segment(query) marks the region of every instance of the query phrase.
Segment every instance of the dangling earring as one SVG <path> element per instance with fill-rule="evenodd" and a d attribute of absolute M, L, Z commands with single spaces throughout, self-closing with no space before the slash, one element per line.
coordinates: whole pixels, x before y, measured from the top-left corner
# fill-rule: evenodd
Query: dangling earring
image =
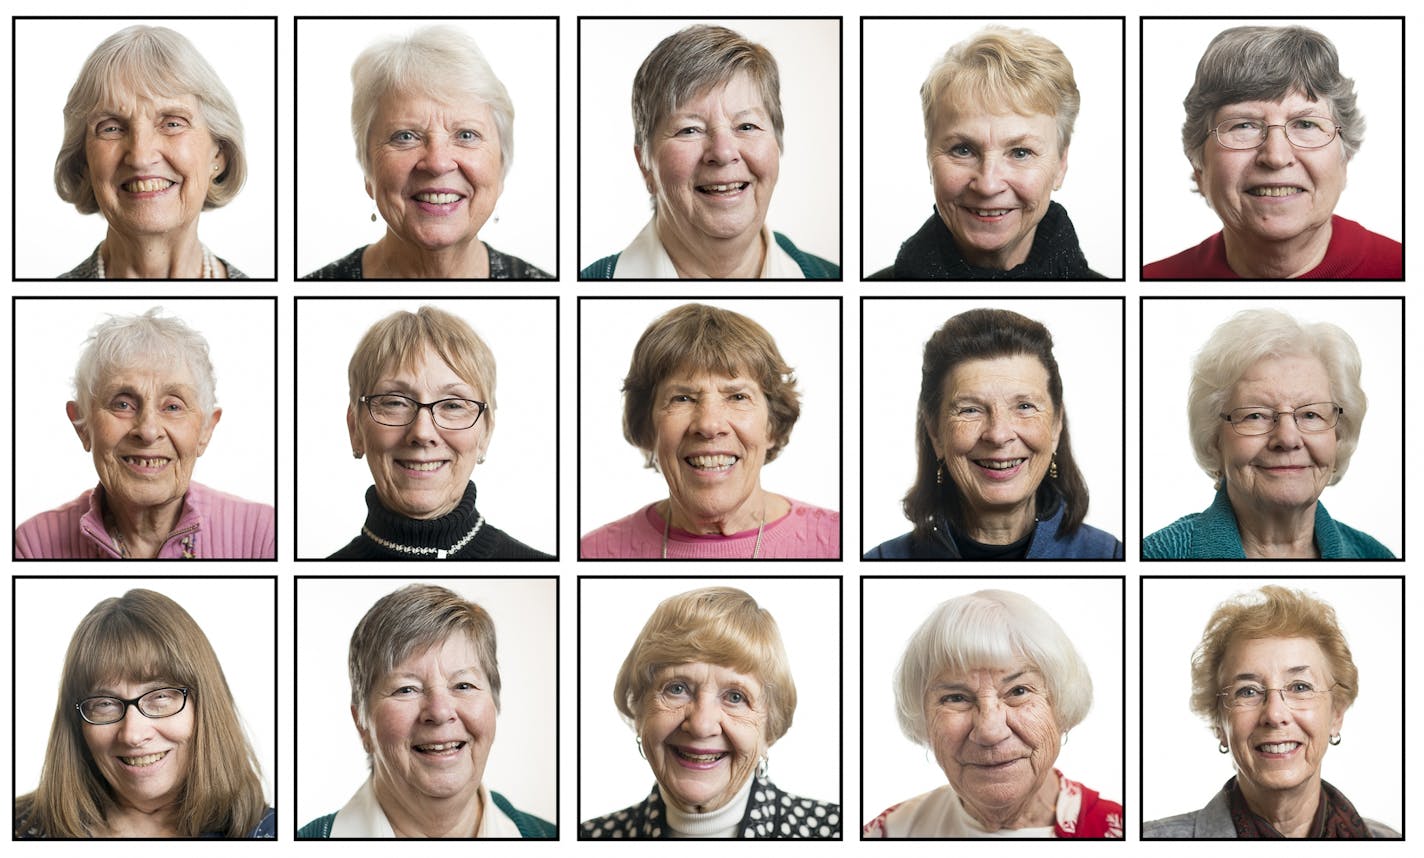
<path fill-rule="evenodd" d="M 362 458 L 363 454 L 362 452 L 357 450 L 352 451 L 353 458 L 358 459 L 358 460 Z"/>
<path fill-rule="evenodd" d="M 635 740 L 639 754 L 645 760 L 647 759 L 646 755 L 644 751 L 642 743 L 641 736 L 637 736 Z"/>
<path fill-rule="evenodd" d="M 1056 459 L 1056 451 L 1051 456 L 1050 466 L 1048 472 L 1050 479 L 1056 480 L 1058 477 L 1058 469 Z"/>
<path fill-rule="evenodd" d="M 1332 734 L 1329 739 L 1329 744 L 1333 746 L 1337 746 L 1341 743 L 1342 739 L 1341 734 Z"/>
<path fill-rule="evenodd" d="M 760 759 L 756 772 L 756 777 L 762 780 L 766 779 L 769 766 L 769 758 L 764 754 Z"/>
<path fill-rule="evenodd" d="M 941 458 L 938 462 L 938 466 L 936 474 L 936 483 L 939 487 L 944 485 L 944 462 Z"/>
<path fill-rule="evenodd" d="M 1219 752 L 1222 754 L 1226 754 L 1230 752 L 1229 747 L 1223 742 L 1219 744 Z"/>
<path fill-rule="evenodd" d="M 371 222 L 374 223 L 377 221 L 377 215 L 375 211 L 372 211 L 370 218 Z"/>

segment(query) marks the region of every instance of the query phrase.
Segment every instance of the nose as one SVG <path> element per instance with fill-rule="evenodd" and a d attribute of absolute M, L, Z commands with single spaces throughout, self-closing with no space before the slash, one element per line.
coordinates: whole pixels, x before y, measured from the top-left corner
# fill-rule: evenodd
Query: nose
<path fill-rule="evenodd" d="M 1295 151 L 1286 134 L 1284 126 L 1272 125 L 1266 128 L 1266 138 L 1257 151 L 1257 160 L 1263 165 L 1273 169 L 1281 169 L 1293 163 L 1295 159 Z"/>
<path fill-rule="evenodd" d="M 456 162 L 453 155 L 454 150 L 453 144 L 437 135 L 432 135 L 426 145 L 423 156 L 417 164 L 417 168 L 429 174 L 436 176 L 444 175 L 456 170 Z"/>
<path fill-rule="evenodd" d="M 1284 689 L 1272 689 L 1267 692 L 1261 707 L 1261 723 L 1278 724 L 1290 721 L 1290 710 L 1285 701 Z"/>
<path fill-rule="evenodd" d="M 131 433 L 146 445 L 158 441 L 163 435 L 163 427 L 156 408 L 145 404 L 139 410 L 132 425 Z"/>
<path fill-rule="evenodd" d="M 1010 416 L 1000 409 L 992 409 L 984 419 L 981 436 L 986 441 L 996 446 L 1001 446 L 1012 440 L 1016 434 Z"/>
<path fill-rule="evenodd" d="M 142 714 L 136 705 L 127 706 L 124 718 L 118 724 L 118 731 L 116 737 L 120 743 L 130 747 L 136 748 L 140 747 L 151 739 L 153 732 L 152 720 Z"/>
<path fill-rule="evenodd" d="M 1297 449 L 1301 444 L 1301 435 L 1293 413 L 1280 413 L 1277 418 L 1270 434 L 1271 447 L 1281 449 Z"/>
<path fill-rule="evenodd" d="M 970 738 L 975 743 L 985 746 L 991 746 L 1008 738 L 1011 732 L 1007 726 L 1007 710 L 1001 701 L 995 698 L 981 700 L 976 708 Z"/>
<path fill-rule="evenodd" d="M 129 130 L 124 160 L 127 166 L 137 168 L 146 166 L 156 162 L 158 158 L 158 134 L 154 129 L 147 127 L 142 122 L 133 122 Z"/>
<path fill-rule="evenodd" d="M 454 717 L 454 705 L 448 689 L 441 687 L 434 687 L 427 690 L 424 696 L 421 717 L 426 723 L 441 724 L 451 721 Z"/>
<path fill-rule="evenodd" d="M 736 163 L 739 159 L 739 150 L 734 132 L 730 126 L 716 126 L 708 129 L 705 147 L 705 162 L 714 165 L 722 165 Z"/>
<path fill-rule="evenodd" d="M 987 196 L 995 195 L 1006 188 L 1005 173 L 1006 167 L 1001 158 L 993 155 L 988 155 L 981 160 L 976 174 L 971 181 L 972 187 L 981 194 Z"/>
<path fill-rule="evenodd" d="M 691 432 L 706 438 L 714 438 L 726 433 L 726 414 L 723 404 L 714 395 L 701 398 L 694 410 L 692 419 L 689 427 Z"/>
<path fill-rule="evenodd" d="M 426 445 L 436 443 L 439 437 L 438 428 L 434 423 L 433 410 L 431 406 L 418 407 L 414 420 L 405 427 L 407 440 L 413 445 Z"/>
<path fill-rule="evenodd" d="M 699 695 L 685 706 L 683 729 L 688 735 L 695 737 L 706 737 L 716 735 L 720 732 L 720 710 L 715 701 L 704 695 Z"/>

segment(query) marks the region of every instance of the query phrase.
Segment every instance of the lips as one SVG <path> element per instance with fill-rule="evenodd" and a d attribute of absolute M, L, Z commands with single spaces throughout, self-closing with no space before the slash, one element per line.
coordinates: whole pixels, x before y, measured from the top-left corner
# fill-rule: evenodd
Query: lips
<path fill-rule="evenodd" d="M 750 182 L 736 182 L 698 185 L 696 188 L 699 193 L 713 196 L 734 194 L 742 191 L 749 187 Z"/>
<path fill-rule="evenodd" d="M 444 466 L 448 464 L 448 460 L 397 460 L 397 463 L 403 470 L 420 474 L 432 473 L 441 470 Z"/>
<path fill-rule="evenodd" d="M 1028 459 L 1024 458 L 1015 458 L 1011 459 L 978 459 L 974 460 L 975 464 L 990 470 L 1003 471 L 1010 470 L 1024 463 Z"/>
<path fill-rule="evenodd" d="M 717 472 L 728 470 L 739 461 L 739 457 L 731 454 L 719 453 L 712 454 L 701 454 L 686 456 L 683 460 L 691 467 L 697 470 Z"/>
<path fill-rule="evenodd" d="M 169 753 L 168 749 L 163 751 L 137 756 L 119 756 L 118 759 L 127 766 L 135 768 L 146 768 L 157 763 L 166 757 Z"/>
<path fill-rule="evenodd" d="M 125 191 L 131 193 L 152 193 L 165 190 L 173 186 L 175 182 L 167 179 L 154 177 L 131 179 L 120 186 Z"/>
<path fill-rule="evenodd" d="M 171 463 L 172 459 L 168 457 L 156 456 L 144 456 L 126 455 L 119 458 L 133 470 L 154 472 L 163 470 Z"/>
<path fill-rule="evenodd" d="M 434 205 L 445 205 L 456 202 L 463 199 L 463 195 L 452 191 L 423 191 L 413 195 L 413 199 Z"/>
<path fill-rule="evenodd" d="M 977 217 L 984 218 L 999 218 L 1005 216 L 1015 210 L 1011 208 L 978 208 L 966 206 L 961 206 L 964 210 L 969 212 Z"/>
<path fill-rule="evenodd" d="M 462 750 L 468 744 L 462 740 L 417 744 L 412 746 L 413 750 L 420 754 L 435 757 L 451 756 Z"/>
<path fill-rule="evenodd" d="M 1249 188 L 1247 194 L 1257 197 L 1268 197 L 1275 198 L 1292 196 L 1305 193 L 1305 189 L 1297 186 L 1279 185 L 1268 185 Z"/>

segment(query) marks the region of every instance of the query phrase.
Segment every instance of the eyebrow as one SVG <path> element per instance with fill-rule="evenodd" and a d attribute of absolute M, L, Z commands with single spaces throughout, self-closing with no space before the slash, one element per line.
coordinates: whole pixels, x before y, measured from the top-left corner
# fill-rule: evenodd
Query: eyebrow
<path fill-rule="evenodd" d="M 1231 681 L 1238 681 L 1247 680 L 1263 682 L 1265 678 L 1259 674 L 1252 672 L 1242 672 L 1233 677 Z M 1288 674 L 1295 674 L 1308 673 L 1313 671 L 1313 667 L 1309 665 L 1301 665 L 1288 668 L 1284 671 Z"/>

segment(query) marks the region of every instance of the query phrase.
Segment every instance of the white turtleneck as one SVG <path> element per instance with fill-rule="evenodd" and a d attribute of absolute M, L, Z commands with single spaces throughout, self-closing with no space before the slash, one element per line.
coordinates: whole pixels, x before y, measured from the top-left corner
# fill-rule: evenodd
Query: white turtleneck
<path fill-rule="evenodd" d="M 668 797 L 660 784 L 659 789 L 664 803 L 669 836 L 674 839 L 693 838 L 735 838 L 747 805 L 753 782 L 749 777 L 742 788 L 723 807 L 704 813 L 690 813 L 680 810 Z"/>

